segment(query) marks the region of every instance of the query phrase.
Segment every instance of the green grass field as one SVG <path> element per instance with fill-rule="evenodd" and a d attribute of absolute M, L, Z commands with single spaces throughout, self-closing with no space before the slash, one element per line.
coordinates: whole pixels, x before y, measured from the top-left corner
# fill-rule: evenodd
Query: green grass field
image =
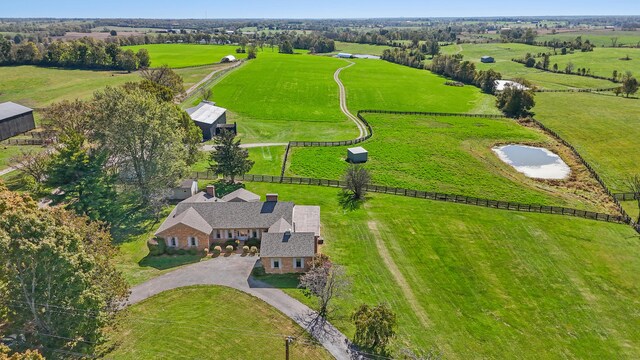
<path fill-rule="evenodd" d="M 366 55 L 373 55 L 380 56 L 385 49 L 389 49 L 392 47 L 380 45 L 373 45 L 335 41 L 335 49 L 334 53 L 339 53 L 341 52 L 346 53 Z"/>
<path fill-rule="evenodd" d="M 636 358 L 640 356 L 640 319 L 636 316 L 640 295 L 640 250 L 635 232 L 626 226 L 558 216 L 513 212 L 385 195 L 372 195 L 362 208 L 346 212 L 339 204 L 339 190 L 329 188 L 250 183 L 247 188 L 258 193 L 277 192 L 281 198 L 304 204 L 320 205 L 322 209 L 323 236 L 326 240 L 322 250 L 334 261 L 345 266 L 353 281 L 350 297 L 341 302 L 342 309 L 334 323 L 350 337 L 354 329 L 345 317 L 360 303 L 388 302 L 399 317 L 399 336 L 393 348 L 408 346 L 425 350 L 436 348 L 448 359 L 493 358 L 543 359 L 560 358 Z M 299 289 L 284 289 L 299 298 Z"/>
<path fill-rule="evenodd" d="M 167 65 L 173 68 L 181 68 L 219 63 L 223 56 L 232 55 L 238 58 L 246 58 L 246 54 L 236 54 L 237 45 L 210 45 L 188 44 L 149 44 L 147 45 L 141 45 L 125 47 L 125 49 L 130 49 L 134 51 L 144 48 L 148 50 L 150 55 L 152 67 L 158 67 L 162 65 Z"/>
<path fill-rule="evenodd" d="M 464 55 L 464 59 L 474 62 L 478 70 L 484 70 L 493 69 L 501 73 L 504 79 L 510 79 L 520 77 L 524 77 L 539 87 L 547 89 L 588 88 L 596 88 L 611 87 L 615 85 L 608 81 L 573 75 L 557 74 L 543 71 L 532 68 L 528 68 L 521 64 L 511 61 L 511 59 L 524 57 L 526 53 L 536 54 L 540 52 L 547 52 L 551 50 L 547 48 L 523 44 L 511 43 L 492 43 L 488 44 L 469 44 L 453 45 L 442 48 L 442 53 L 449 54 L 460 53 Z M 480 58 L 485 55 L 489 55 L 494 57 L 497 62 L 490 64 L 485 64 L 480 62 Z"/>
<path fill-rule="evenodd" d="M 564 69 L 569 62 L 573 63 L 576 68 L 585 68 L 590 69 L 593 74 L 600 76 L 611 77 L 614 70 L 617 70 L 619 74 L 630 70 L 635 76 L 640 76 L 640 49 L 608 48 L 596 48 L 591 52 L 583 52 L 577 51 L 572 54 L 551 56 L 550 60 L 551 64 L 557 63 L 560 70 Z M 620 60 L 626 58 L 627 54 L 632 60 Z"/>
<path fill-rule="evenodd" d="M 11 165 L 10 161 L 12 157 L 17 156 L 25 152 L 39 152 L 43 150 L 43 146 L 36 146 L 22 145 L 18 146 L 14 145 L 6 145 L 0 144 L 0 170 L 5 169 Z"/>
<path fill-rule="evenodd" d="M 583 40 L 589 40 L 590 42 L 598 47 L 612 47 L 612 38 L 617 38 L 617 46 L 636 46 L 640 41 L 640 31 L 622 31 L 600 30 L 596 30 L 590 30 L 571 32 L 565 32 L 554 34 L 549 34 L 541 35 L 536 38 L 536 41 L 550 41 L 556 39 L 562 41 L 573 41 L 576 37 L 581 36 Z"/>
<path fill-rule="evenodd" d="M 636 99 L 628 99 L 620 97 L 590 94 L 540 93 L 536 97 L 535 118 L 558 133 L 577 148 L 578 150 L 595 169 L 614 192 L 628 192 L 625 183 L 629 176 L 640 173 L 640 153 L 636 150 L 640 133 L 640 101 Z"/>
<path fill-rule="evenodd" d="M 301 336 L 302 341 L 311 342 L 310 336 L 303 334 L 303 330 L 290 319 L 261 300 L 231 288 L 212 286 L 196 286 L 167 291 L 130 307 L 121 316 L 118 327 L 110 334 L 107 346 L 113 346 L 115 350 L 103 355 L 110 359 L 150 359 L 169 358 L 178 359 L 281 359 L 285 357 L 284 335 Z M 292 359 L 331 359 L 330 354 L 321 346 L 296 343 L 290 347 L 290 355 Z"/>
<path fill-rule="evenodd" d="M 256 147 L 247 149 L 249 153 L 249 158 L 255 162 L 255 163 L 249 174 L 273 175 L 280 175 L 282 165 L 284 158 L 285 146 L 272 146 L 270 147 Z M 199 161 L 191 167 L 191 171 L 202 172 L 206 172 L 209 168 L 209 153 L 203 153 Z"/>
<path fill-rule="evenodd" d="M 500 160 L 490 149 L 497 144 L 522 143 L 542 145 L 557 151 L 556 143 L 541 132 L 522 126 L 511 120 L 499 120 L 471 118 L 409 116 L 366 114 L 366 118 L 373 127 L 374 137 L 361 145 L 369 151 L 369 160 L 366 165 L 372 175 L 372 183 L 396 187 L 456 194 L 516 202 L 550 204 L 604 211 L 589 189 L 580 189 L 575 185 L 568 188 L 548 185 L 525 177 Z M 291 175 L 329 179 L 340 179 L 347 167 L 346 157 L 347 147 L 307 147 L 303 148 L 293 148 L 287 173 Z M 590 184 L 595 187 L 595 180 Z"/>

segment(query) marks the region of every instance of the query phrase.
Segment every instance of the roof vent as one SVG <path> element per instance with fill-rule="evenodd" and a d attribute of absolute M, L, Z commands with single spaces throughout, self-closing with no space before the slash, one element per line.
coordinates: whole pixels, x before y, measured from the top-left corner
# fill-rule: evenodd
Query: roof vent
<path fill-rule="evenodd" d="M 266 201 L 269 202 L 277 202 L 278 200 L 278 194 L 266 194 Z"/>

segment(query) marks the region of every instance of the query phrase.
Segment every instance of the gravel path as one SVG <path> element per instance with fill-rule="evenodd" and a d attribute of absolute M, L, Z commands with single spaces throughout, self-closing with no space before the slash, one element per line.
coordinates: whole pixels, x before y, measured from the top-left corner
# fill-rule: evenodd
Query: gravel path
<path fill-rule="evenodd" d="M 148 281 L 132 288 L 128 301 L 126 305 L 134 304 L 164 291 L 194 285 L 219 285 L 234 288 L 259 298 L 279 310 L 308 331 L 318 341 L 337 359 L 351 359 L 350 343 L 344 334 L 328 323 L 314 331 L 309 330 L 308 326 L 314 314 L 313 310 L 279 290 L 261 282 L 255 280 L 249 276 L 258 258 L 249 256 L 233 255 L 229 257 L 223 256 L 213 259 L 186 266 Z"/>
<path fill-rule="evenodd" d="M 363 137 L 367 134 L 367 130 L 365 125 L 355 116 L 349 111 L 347 104 L 346 94 L 346 90 L 344 86 L 339 77 L 341 72 L 346 69 L 356 64 L 350 61 L 346 61 L 350 63 L 347 66 L 337 69 L 334 75 L 334 81 L 338 84 L 339 88 L 340 106 L 342 112 L 351 120 L 355 123 L 358 128 L 359 132 L 359 138 Z"/>

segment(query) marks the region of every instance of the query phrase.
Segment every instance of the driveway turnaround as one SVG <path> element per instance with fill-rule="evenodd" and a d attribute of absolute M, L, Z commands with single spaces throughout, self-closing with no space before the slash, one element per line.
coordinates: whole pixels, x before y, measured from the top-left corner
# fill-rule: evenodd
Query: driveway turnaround
<path fill-rule="evenodd" d="M 316 329 L 310 330 L 309 325 L 314 317 L 315 312 L 308 307 L 279 290 L 250 277 L 251 272 L 258 258 L 254 256 L 242 256 L 235 254 L 228 257 L 224 256 L 186 266 L 148 281 L 132 288 L 127 305 L 134 304 L 165 291 L 182 287 L 196 285 L 217 285 L 231 287 L 259 298 L 279 310 L 307 330 L 318 341 L 337 359 L 348 359 L 356 357 L 356 353 L 350 350 L 352 346 L 345 335 L 328 322 Z"/>

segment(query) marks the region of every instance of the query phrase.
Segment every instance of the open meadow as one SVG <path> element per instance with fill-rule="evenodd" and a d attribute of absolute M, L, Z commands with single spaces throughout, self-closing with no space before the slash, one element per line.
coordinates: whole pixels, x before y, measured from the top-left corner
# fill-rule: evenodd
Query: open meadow
<path fill-rule="evenodd" d="M 321 250 L 335 262 L 345 266 L 353 281 L 349 297 L 341 301 L 342 309 L 333 322 L 350 337 L 354 329 L 346 317 L 359 303 L 387 302 L 399 316 L 399 337 L 392 346 L 440 350 L 447 359 L 488 358 L 635 358 L 640 356 L 640 320 L 632 315 L 640 304 L 640 254 L 636 233 L 627 226 L 559 216 L 514 212 L 386 195 L 372 194 L 364 205 L 355 211 L 344 210 L 339 204 L 339 189 L 309 186 L 249 183 L 246 188 L 257 193 L 278 192 L 281 198 L 301 204 L 320 205 L 322 210 L 323 237 L 327 240 Z M 300 290 L 286 287 L 286 292 L 303 301 Z"/>
<path fill-rule="evenodd" d="M 283 358 L 285 354 L 283 334 L 292 335 L 299 335 L 303 330 L 289 318 L 261 300 L 231 288 L 216 286 L 194 286 L 164 292 L 130 307 L 121 315 L 119 326 L 110 333 L 107 347 L 113 345 L 116 349 L 103 355 L 110 359 L 147 359 L 170 358 L 212 359 L 270 359 Z M 330 359 L 331 357 L 321 346 L 298 343 L 290 347 L 290 356 L 294 359 Z M 309 342 L 311 337 L 303 336 L 300 340 Z"/>
<path fill-rule="evenodd" d="M 618 48 L 596 48 L 591 52 L 583 52 L 577 51 L 564 55 L 555 55 L 550 57 L 551 64 L 557 63 L 560 70 L 565 69 L 568 63 L 572 63 L 575 69 L 580 68 L 585 68 L 590 69 L 591 73 L 600 76 L 611 77 L 614 70 L 621 74 L 629 71 L 638 77 L 640 74 L 640 49 Z M 626 60 L 627 56 L 631 60 Z"/>
<path fill-rule="evenodd" d="M 594 29 L 592 30 L 582 30 L 566 32 L 562 32 L 554 34 L 543 34 L 536 37 L 536 41 L 542 42 L 545 41 L 557 40 L 570 42 L 574 40 L 576 37 L 581 36 L 583 41 L 588 40 L 598 47 L 612 47 L 613 43 L 611 39 L 615 39 L 616 46 L 628 46 L 637 47 L 640 42 L 640 31 L 616 31 L 601 29 Z"/>
<path fill-rule="evenodd" d="M 237 54 L 236 49 L 240 46 L 234 45 L 211 45 L 189 44 L 149 44 L 145 45 L 128 46 L 123 49 L 130 49 L 136 52 L 142 48 L 148 49 L 151 60 L 151 67 L 158 67 L 163 65 L 167 65 L 172 68 L 182 68 L 194 66 L 208 65 L 220 62 L 223 57 L 231 54 L 237 58 L 246 58 L 248 54 Z"/>
<path fill-rule="evenodd" d="M 506 201 L 552 205 L 559 205 L 606 212 L 601 204 L 605 197 L 602 192 L 592 191 L 599 187 L 588 175 L 585 169 L 572 162 L 568 152 L 540 131 L 525 127 L 512 120 L 453 117 L 365 114 L 374 131 L 374 136 L 362 144 L 369 152 L 369 159 L 365 165 L 371 172 L 373 184 L 435 192 L 448 193 Z M 491 150 L 493 146 L 512 143 L 537 145 L 549 148 L 565 157 L 565 162 L 574 165 L 572 178 L 558 186 L 528 178 L 501 161 Z M 287 174 L 297 176 L 340 180 L 348 165 L 346 158 L 347 147 L 294 147 L 291 152 Z"/>

